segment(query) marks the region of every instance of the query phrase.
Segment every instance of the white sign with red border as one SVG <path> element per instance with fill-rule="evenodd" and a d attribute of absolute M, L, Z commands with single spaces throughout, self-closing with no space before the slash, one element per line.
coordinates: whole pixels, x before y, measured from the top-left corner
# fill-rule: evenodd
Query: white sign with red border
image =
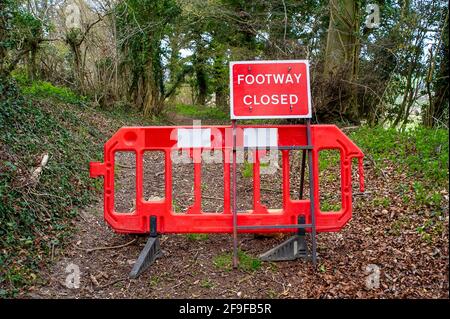
<path fill-rule="evenodd" d="M 309 64 L 308 60 L 281 60 L 277 61 L 240 61 L 230 62 L 230 109 L 231 119 L 256 119 L 291 118 L 311 118 L 311 103 L 309 69 Z"/>

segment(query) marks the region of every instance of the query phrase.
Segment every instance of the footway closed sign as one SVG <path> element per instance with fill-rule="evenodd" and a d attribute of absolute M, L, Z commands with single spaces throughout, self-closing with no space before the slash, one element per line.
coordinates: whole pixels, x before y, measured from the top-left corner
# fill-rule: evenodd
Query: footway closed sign
<path fill-rule="evenodd" d="M 256 119 L 279 118 L 311 118 L 311 105 L 309 71 L 309 65 L 307 60 L 285 60 L 283 61 L 248 61 L 230 62 L 230 107 L 232 119 Z"/>

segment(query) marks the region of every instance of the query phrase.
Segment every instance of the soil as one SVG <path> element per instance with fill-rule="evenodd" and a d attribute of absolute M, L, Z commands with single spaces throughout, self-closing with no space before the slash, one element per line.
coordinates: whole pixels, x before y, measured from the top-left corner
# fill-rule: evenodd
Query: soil
<path fill-rule="evenodd" d="M 368 161 L 365 167 L 366 193 L 360 194 L 354 184 L 353 218 L 339 233 L 318 233 L 318 249 L 319 265 L 314 270 L 310 261 L 306 260 L 273 263 L 265 262 L 256 270 L 230 269 L 218 266 L 215 262 L 217 256 L 232 253 L 232 239 L 230 235 L 211 234 L 198 238 L 181 234 L 160 236 L 163 255 L 137 279 L 129 279 L 128 275 L 147 238 L 143 236 L 115 234 L 103 219 L 103 203 L 99 202 L 83 210 L 76 219 L 76 232 L 65 249 L 56 251 L 53 266 L 41 273 L 44 283 L 29 290 L 24 297 L 37 298 L 287 298 L 449 298 L 448 207 L 442 207 L 443 232 L 426 241 L 416 230 L 432 214 L 428 209 L 404 204 L 395 187 L 399 182 L 408 183 L 391 167 L 379 175 Z M 116 163 L 118 174 L 117 210 L 127 212 L 134 209 L 134 170 L 132 156 L 127 153 L 120 155 Z M 213 164 L 202 171 L 203 210 L 220 211 L 223 194 L 221 165 Z M 193 202 L 193 164 L 176 164 L 174 168 L 174 206 L 182 212 Z M 152 153 L 146 157 L 144 184 L 145 197 L 164 197 L 164 154 Z M 290 235 L 276 236 L 257 236 L 244 234 L 239 236 L 239 248 L 247 254 L 255 257 L 285 240 Z M 261 186 L 263 203 L 272 209 L 280 205 L 281 191 L 281 169 L 275 175 L 264 175 Z M 240 164 L 238 178 L 239 211 L 251 208 L 252 196 L 252 177 L 244 176 L 244 166 Z M 79 288 L 68 288 L 65 283 L 71 266 L 77 265 L 81 271 Z M 321 189 L 336 190 L 333 179 L 324 177 L 334 170 L 337 175 L 337 167 L 321 173 Z M 291 178 L 292 198 L 298 197 L 300 185 L 298 173 Z M 301 153 L 292 158 L 293 170 L 298 172 Z M 373 199 L 382 197 L 389 198 L 389 207 L 384 207 Z M 367 285 L 369 280 L 379 273 L 379 285 Z M 338 192 L 330 191 L 330 198 L 336 197 Z M 354 167 L 354 181 L 358 179 Z M 399 231 L 394 225 L 402 224 Z M 443 189 L 443 195 L 448 196 L 448 192 Z"/>

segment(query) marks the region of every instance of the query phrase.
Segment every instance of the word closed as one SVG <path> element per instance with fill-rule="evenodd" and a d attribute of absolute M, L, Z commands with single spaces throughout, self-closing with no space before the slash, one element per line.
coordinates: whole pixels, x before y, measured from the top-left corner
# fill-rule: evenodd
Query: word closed
<path fill-rule="evenodd" d="M 253 119 L 276 118 L 307 118 L 311 117 L 311 110 L 309 76 L 309 66 L 308 61 L 302 60 L 289 60 L 285 61 L 272 61 L 230 62 L 230 95 L 231 119 Z"/>

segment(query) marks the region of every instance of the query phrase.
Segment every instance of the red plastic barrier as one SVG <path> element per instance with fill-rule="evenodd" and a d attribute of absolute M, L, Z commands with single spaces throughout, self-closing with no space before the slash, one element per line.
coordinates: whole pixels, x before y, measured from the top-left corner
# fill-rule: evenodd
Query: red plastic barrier
<path fill-rule="evenodd" d="M 104 217 L 115 231 L 123 233 L 148 233 L 150 228 L 149 222 L 150 216 L 157 216 L 157 232 L 162 233 L 231 233 L 233 229 L 232 220 L 230 188 L 230 159 L 232 151 L 232 126 L 200 126 L 204 133 L 210 133 L 210 138 L 203 136 L 203 142 L 193 147 L 186 146 L 179 139 L 184 129 L 191 130 L 197 128 L 190 126 L 164 127 L 123 127 L 104 145 L 104 163 L 94 162 L 90 163 L 90 177 L 104 176 Z M 335 125 L 311 125 L 314 188 L 316 227 L 317 231 L 338 231 L 348 222 L 352 215 L 352 191 L 351 166 L 353 157 L 359 159 L 360 190 L 364 189 L 362 160 L 364 155 L 358 147 Z M 238 226 L 264 226 L 297 224 L 299 214 L 305 216 L 307 224 L 311 223 L 309 199 L 293 200 L 290 196 L 289 160 L 290 150 L 282 148 L 282 209 L 270 210 L 260 203 L 260 166 L 259 157 L 265 154 L 266 150 L 253 150 L 255 159 L 253 174 L 253 210 L 238 214 Z M 341 210 L 336 212 L 321 212 L 319 201 L 319 181 L 318 152 L 325 149 L 334 149 L 339 150 L 341 157 L 340 167 L 341 171 Z M 201 151 L 220 150 L 223 156 L 223 179 L 224 199 L 222 212 L 203 212 L 201 208 Z M 135 211 L 131 213 L 119 213 L 114 211 L 114 164 L 115 152 L 131 151 L 136 154 L 136 200 Z M 172 205 L 172 169 L 171 152 L 182 149 L 188 149 L 194 161 L 194 203 L 186 213 L 174 213 Z M 148 151 L 163 151 L 165 155 L 165 198 L 157 201 L 146 201 L 143 197 L 143 154 Z M 244 129 L 276 129 L 277 137 L 275 142 L 278 147 L 306 146 L 306 125 L 277 125 L 243 126 L 237 125 L 236 148 L 244 147 Z M 260 230 L 239 230 L 239 232 L 293 232 L 297 229 L 281 229 L 276 228 Z"/>

